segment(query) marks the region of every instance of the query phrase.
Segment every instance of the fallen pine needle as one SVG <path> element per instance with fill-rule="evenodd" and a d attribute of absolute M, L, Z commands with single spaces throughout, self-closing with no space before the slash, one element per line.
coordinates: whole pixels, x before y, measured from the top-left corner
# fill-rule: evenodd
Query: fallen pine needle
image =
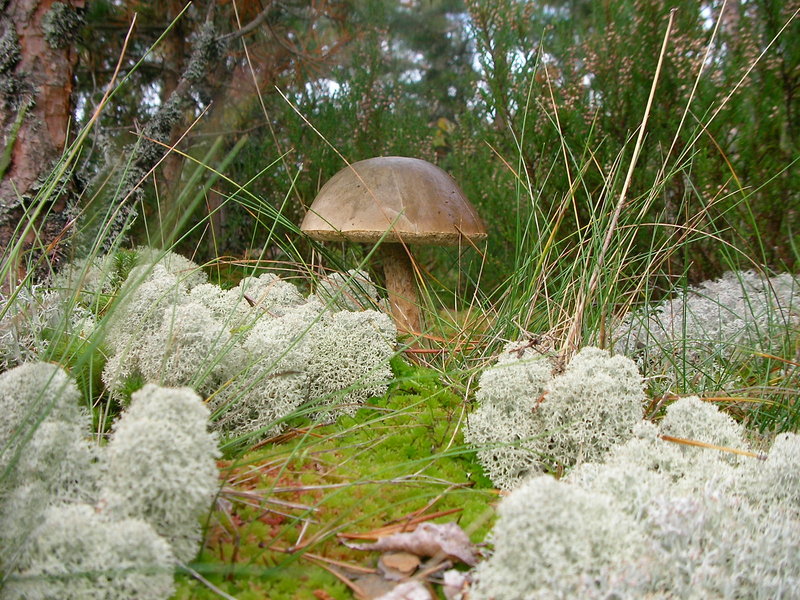
<path fill-rule="evenodd" d="M 760 460 L 766 460 L 766 455 L 739 449 L 715 445 L 695 440 L 691 440 L 667 435 L 660 435 L 659 437 L 663 440 L 669 442 L 692 446 L 712 449 L 735 454 L 756 458 Z"/>
<path fill-rule="evenodd" d="M 348 570 L 365 574 L 376 574 L 380 571 L 374 568 L 365 567 L 348 563 L 334 559 L 329 558 L 309 552 L 303 552 L 300 558 L 306 558 L 312 561 L 317 561 L 329 564 Z M 287 554 L 293 553 L 294 549 L 275 547 L 277 546 L 270 546 L 269 550 L 276 552 Z"/>
<path fill-rule="evenodd" d="M 327 571 L 351 589 L 356 598 L 365 598 L 367 597 L 363 589 L 350 579 L 327 565 L 323 562 L 307 556 L 312 563 L 316 563 L 319 567 Z"/>
<path fill-rule="evenodd" d="M 236 600 L 236 598 L 228 594 L 213 584 L 196 571 L 187 565 L 181 563 L 180 568 L 188 573 L 212 591 L 221 597 L 227 600 Z"/>
<path fill-rule="evenodd" d="M 409 519 L 407 518 L 400 519 L 396 524 L 389 525 L 364 533 L 342 533 L 336 534 L 338 538 L 359 540 L 376 539 L 399 532 L 404 532 L 410 529 L 411 527 L 430 520 L 460 512 L 462 508 L 455 508 L 427 515 L 417 516 Z"/>
<path fill-rule="evenodd" d="M 770 354 L 759 352 L 754 352 L 753 355 L 774 360 L 795 366 L 800 367 L 800 362 L 793 361 L 785 358 L 780 357 Z"/>

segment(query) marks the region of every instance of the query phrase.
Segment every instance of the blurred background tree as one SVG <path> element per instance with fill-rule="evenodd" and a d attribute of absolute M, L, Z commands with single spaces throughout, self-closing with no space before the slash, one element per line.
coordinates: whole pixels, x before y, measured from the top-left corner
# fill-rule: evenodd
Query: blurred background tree
<path fill-rule="evenodd" d="M 323 182 L 350 161 L 387 154 L 416 156 L 439 164 L 457 179 L 488 222 L 491 235 L 484 278 L 488 288 L 503 280 L 526 251 L 524 237 L 533 202 L 543 203 L 553 218 L 564 218 L 561 237 L 567 241 L 586 224 L 589 211 L 603 209 L 621 165 L 630 158 L 629 142 L 641 121 L 669 11 L 675 9 L 675 25 L 629 197 L 636 198 L 659 191 L 641 220 L 674 224 L 657 234 L 668 244 L 693 230 L 722 229 L 728 242 L 777 269 L 796 269 L 800 171 L 797 167 L 800 112 L 800 24 L 797 1 L 561 0 L 534 3 L 517 0 L 198 0 L 191 3 L 98 0 L 67 5 L 82 19 L 72 71 L 72 116 L 77 127 L 89 119 L 113 72 L 134 13 L 138 16 L 122 65 L 129 79 L 104 112 L 76 179 L 84 186 L 75 196 L 74 212 L 82 220 L 108 212 L 111 198 L 126 197 L 116 228 L 136 242 L 164 243 L 182 236 L 181 247 L 199 260 L 242 253 L 265 244 L 258 203 L 243 200 L 242 190 L 186 156 L 221 170 L 265 205 L 281 208 L 288 219 L 297 223 Z M 713 276 L 728 265 L 711 243 L 699 239 L 690 252 L 673 256 L 668 267 L 697 280 Z M 455 255 L 422 254 L 424 264 L 453 272 L 464 267 Z M 277 257 L 285 233 L 278 225 L 266 254 Z M 29 119 L 6 103 L 3 123 Z M 720 30 L 710 41 L 723 4 Z"/>

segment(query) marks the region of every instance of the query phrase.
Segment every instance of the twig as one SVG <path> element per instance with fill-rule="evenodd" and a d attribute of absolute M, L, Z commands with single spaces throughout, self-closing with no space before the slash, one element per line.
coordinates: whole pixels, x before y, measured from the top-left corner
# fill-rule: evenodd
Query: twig
<path fill-rule="evenodd" d="M 353 581 L 321 561 L 308 557 L 311 562 L 316 563 L 319 567 L 324 569 L 333 575 L 353 591 L 354 596 L 357 598 L 367 598 L 363 589 Z"/>
<path fill-rule="evenodd" d="M 264 498 L 264 494 L 251 491 L 242 491 L 227 487 L 221 490 L 220 494 L 227 497 L 233 497 L 245 500 L 252 500 L 265 501 L 289 508 L 310 511 L 317 511 L 318 508 L 302 504 L 278 500 L 271 498 Z"/>
<path fill-rule="evenodd" d="M 218 38 L 219 41 L 227 43 L 235 40 L 251 32 L 261 25 L 267 18 L 272 8 L 272 2 L 270 2 L 263 11 L 247 24 L 235 31 L 223 35 Z"/>
<path fill-rule="evenodd" d="M 429 576 L 445 569 L 453 568 L 453 563 L 451 560 L 441 556 L 437 556 L 428 561 L 419 572 L 414 575 L 414 579 L 422 580 L 426 580 Z"/>
<path fill-rule="evenodd" d="M 455 508 L 428 515 L 419 516 L 408 519 L 403 519 L 399 522 L 394 524 L 385 526 L 365 533 L 357 533 L 353 534 L 341 533 L 337 534 L 337 538 L 348 539 L 376 539 L 398 532 L 410 531 L 412 525 L 415 526 L 421 523 L 441 517 L 450 515 L 461 511 L 461 508 Z"/>
<path fill-rule="evenodd" d="M 766 353 L 760 352 L 754 352 L 753 355 L 785 363 L 793 366 L 800 367 L 800 362 L 795 361 L 791 360 L 781 357 Z"/>
<path fill-rule="evenodd" d="M 377 569 L 373 568 L 365 567 L 344 562 L 339 560 L 333 559 L 309 552 L 302 552 L 300 557 L 327 563 L 336 566 L 359 573 L 368 574 L 375 574 L 379 572 Z M 267 548 L 271 551 L 287 554 L 292 554 L 297 549 L 293 548 L 283 548 L 275 546 L 270 546 Z"/>

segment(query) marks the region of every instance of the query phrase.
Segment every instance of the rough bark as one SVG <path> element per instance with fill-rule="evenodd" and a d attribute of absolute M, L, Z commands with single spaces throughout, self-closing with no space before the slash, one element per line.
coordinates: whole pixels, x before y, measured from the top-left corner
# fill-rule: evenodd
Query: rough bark
<path fill-rule="evenodd" d="M 0 256 L 11 241 L 15 229 L 31 200 L 66 146 L 68 126 L 72 111 L 73 74 L 78 58 L 74 42 L 80 26 L 80 18 L 75 10 L 83 7 L 83 0 L 68 0 L 62 3 L 51 0 L 9 0 L 0 4 L 3 11 L 0 17 L 0 134 L 3 140 L 0 155 Z M 40 240 L 45 246 L 62 234 L 66 221 L 65 209 L 70 201 L 65 194 L 49 199 L 46 218 L 40 224 Z"/>

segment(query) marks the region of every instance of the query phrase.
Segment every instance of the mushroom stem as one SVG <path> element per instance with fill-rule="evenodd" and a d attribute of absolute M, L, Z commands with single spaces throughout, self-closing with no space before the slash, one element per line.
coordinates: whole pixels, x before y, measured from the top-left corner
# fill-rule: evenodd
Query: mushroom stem
<path fill-rule="evenodd" d="M 408 250 L 401 244 L 383 242 L 378 250 L 383 261 L 384 275 L 391 311 L 399 331 L 417 335 L 421 332 L 419 303 L 416 288 L 413 266 Z"/>

